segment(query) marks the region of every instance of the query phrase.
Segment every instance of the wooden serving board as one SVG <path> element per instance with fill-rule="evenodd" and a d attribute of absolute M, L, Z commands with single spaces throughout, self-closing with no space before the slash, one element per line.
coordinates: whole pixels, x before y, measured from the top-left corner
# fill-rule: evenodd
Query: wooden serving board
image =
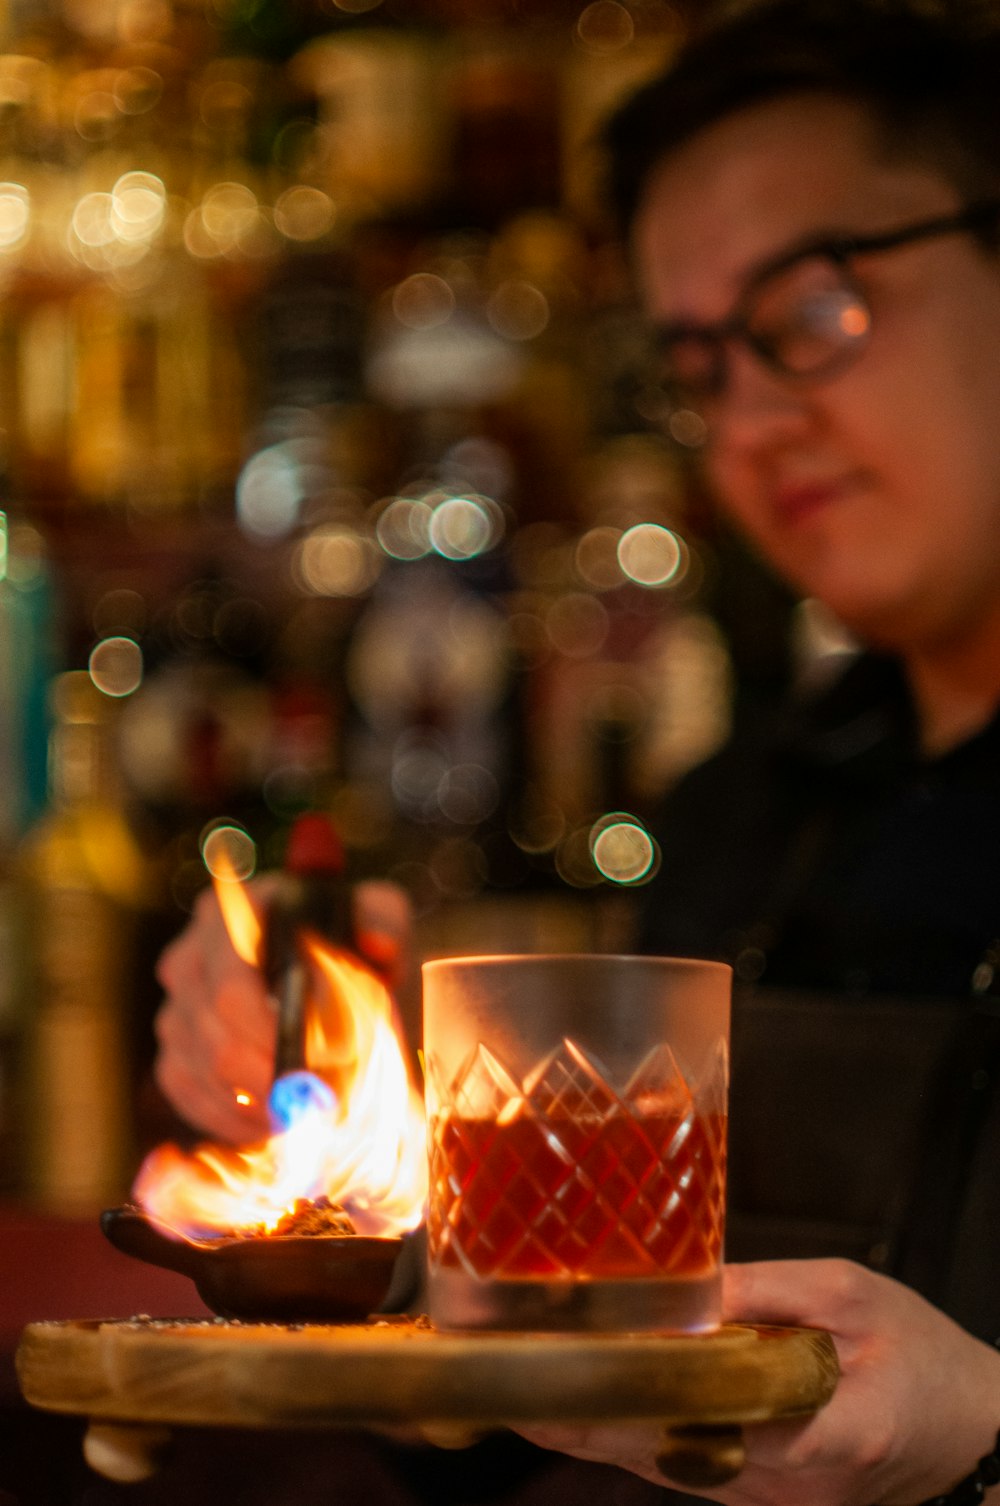
<path fill-rule="evenodd" d="M 88 1416 L 99 1440 L 121 1442 L 120 1426 L 218 1425 L 240 1427 L 414 1427 L 450 1443 L 505 1424 L 551 1421 L 652 1420 L 691 1444 L 700 1459 L 717 1458 L 707 1477 L 675 1460 L 668 1477 L 691 1485 L 732 1477 L 742 1461 L 741 1424 L 812 1413 L 830 1399 L 839 1373 L 830 1335 L 815 1330 L 732 1326 L 702 1337 L 641 1334 L 442 1333 L 403 1318 L 341 1326 L 140 1319 L 36 1323 L 26 1327 L 16 1356 L 20 1386 L 27 1401 L 42 1409 Z M 101 1463 L 90 1452 L 91 1464 L 116 1478 L 134 1477 Z"/>
<path fill-rule="evenodd" d="M 340 1326 L 134 1319 L 103 1322 L 41 1322 L 28 1325 L 17 1352 L 18 1377 L 25 1398 L 39 1408 L 141 1422 L 246 1426 L 391 1425 L 418 1422 L 461 1422 L 485 1426 L 520 1421 L 638 1418 L 701 1423 L 747 1422 L 812 1411 L 830 1396 L 838 1373 L 830 1336 L 816 1331 L 733 1326 L 705 1336 L 444 1333 L 402 1320 Z"/>

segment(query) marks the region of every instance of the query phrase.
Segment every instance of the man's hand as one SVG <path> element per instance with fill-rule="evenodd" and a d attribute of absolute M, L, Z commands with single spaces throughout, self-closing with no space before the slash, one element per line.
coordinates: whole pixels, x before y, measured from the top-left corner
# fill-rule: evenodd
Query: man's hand
<path fill-rule="evenodd" d="M 155 1022 L 158 1050 L 155 1072 L 157 1082 L 176 1112 L 195 1128 L 220 1141 L 245 1145 L 268 1136 L 267 1100 L 273 1075 L 276 1027 L 275 1009 L 258 969 L 241 960 L 231 945 L 214 891 L 209 887 L 199 897 L 189 924 L 161 955 L 156 973 L 166 995 Z M 403 975 L 410 952 L 411 920 L 407 897 L 396 885 L 367 881 L 353 890 L 357 946 L 391 983 Z M 263 914 L 276 880 L 266 875 L 248 887 L 257 914 Z"/>
<path fill-rule="evenodd" d="M 726 1320 L 821 1328 L 834 1335 L 842 1375 L 830 1404 L 808 1419 L 746 1427 L 747 1461 L 741 1473 L 728 1485 L 696 1493 L 731 1506 L 910 1506 L 952 1488 L 993 1448 L 1000 1423 L 1000 1353 L 976 1339 L 905 1286 L 844 1260 L 825 1259 L 733 1265 L 725 1271 L 724 1308 Z M 616 1464 L 663 1485 L 655 1464 L 660 1437 L 653 1427 L 611 1425 L 578 1427 L 542 1426 L 520 1430 L 540 1444 L 587 1459 Z"/>

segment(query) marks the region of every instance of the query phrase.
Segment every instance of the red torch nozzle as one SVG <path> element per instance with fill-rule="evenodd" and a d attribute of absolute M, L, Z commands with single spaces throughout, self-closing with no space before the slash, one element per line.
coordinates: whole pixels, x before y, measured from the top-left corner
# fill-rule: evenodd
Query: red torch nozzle
<path fill-rule="evenodd" d="M 311 875 L 340 876 L 345 870 L 345 855 L 338 833 L 330 820 L 319 812 L 306 812 L 297 818 L 290 831 L 285 858 L 285 870 L 293 875 L 307 876 Z"/>

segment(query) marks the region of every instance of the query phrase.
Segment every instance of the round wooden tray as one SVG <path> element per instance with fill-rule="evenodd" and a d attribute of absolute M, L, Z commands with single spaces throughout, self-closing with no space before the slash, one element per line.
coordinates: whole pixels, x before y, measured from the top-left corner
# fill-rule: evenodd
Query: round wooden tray
<path fill-rule="evenodd" d="M 830 1335 L 813 1330 L 733 1325 L 703 1337 L 642 1334 L 443 1333 L 404 1318 L 342 1326 L 265 1324 L 136 1318 L 131 1320 L 39 1322 L 26 1327 L 17 1354 L 18 1379 L 27 1402 L 44 1409 L 91 1418 L 90 1463 L 115 1478 L 130 1478 L 103 1447 L 120 1452 L 121 1426 L 225 1425 L 239 1427 L 411 1427 L 450 1443 L 506 1424 L 553 1421 L 656 1421 L 672 1443 L 660 1460 L 668 1477 L 683 1484 L 718 1483 L 736 1473 L 742 1461 L 741 1426 L 748 1423 L 812 1413 L 830 1399 L 839 1373 Z M 131 1435 L 132 1453 L 142 1453 L 142 1431 Z"/>

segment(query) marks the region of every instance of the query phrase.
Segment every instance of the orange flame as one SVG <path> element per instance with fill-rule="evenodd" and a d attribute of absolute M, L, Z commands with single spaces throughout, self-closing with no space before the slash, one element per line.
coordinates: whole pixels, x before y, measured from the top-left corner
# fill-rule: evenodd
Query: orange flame
<path fill-rule="evenodd" d="M 239 1150 L 206 1143 L 189 1154 L 170 1144 L 156 1148 L 141 1166 L 132 1194 L 150 1217 L 169 1233 L 195 1238 L 230 1229 L 271 1228 L 302 1199 L 327 1198 L 346 1209 L 359 1235 L 395 1235 L 416 1227 L 422 1217 L 427 1188 L 426 1136 L 422 1100 L 409 1072 L 396 1021 L 392 998 L 379 978 L 357 958 L 311 935 L 303 938 L 312 988 L 305 1050 L 310 1073 L 317 1090 L 286 1127 L 258 1146 Z M 236 880 L 215 882 L 231 941 L 244 960 L 257 961 L 263 930 L 246 892 Z"/>
<path fill-rule="evenodd" d="M 260 963 L 263 937 L 263 927 L 244 886 L 237 878 L 223 852 L 216 860 L 213 885 L 229 938 L 238 956 L 253 967 Z"/>

